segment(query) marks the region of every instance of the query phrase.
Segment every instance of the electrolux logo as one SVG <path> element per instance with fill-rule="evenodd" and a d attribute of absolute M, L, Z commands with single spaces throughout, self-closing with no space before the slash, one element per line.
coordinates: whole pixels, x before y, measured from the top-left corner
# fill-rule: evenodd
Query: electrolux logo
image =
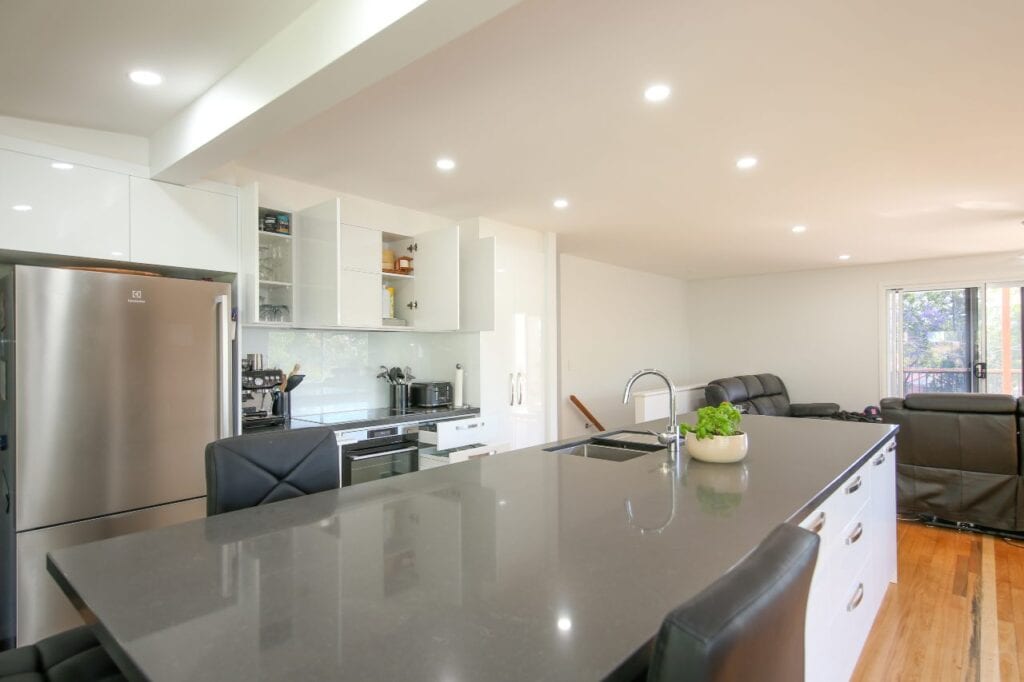
<path fill-rule="evenodd" d="M 146 303 L 142 290 L 131 290 L 130 293 L 129 303 Z"/>

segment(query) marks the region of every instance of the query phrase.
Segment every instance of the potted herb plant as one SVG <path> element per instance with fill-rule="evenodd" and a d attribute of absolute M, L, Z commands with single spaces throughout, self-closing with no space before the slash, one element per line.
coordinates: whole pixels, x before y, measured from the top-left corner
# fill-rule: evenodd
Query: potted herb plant
<path fill-rule="evenodd" d="M 723 402 L 718 406 L 707 406 L 697 410 L 697 422 L 695 426 L 680 424 L 680 432 L 684 435 L 686 448 L 692 457 L 705 462 L 726 463 L 739 461 L 745 457 L 748 449 L 747 434 L 737 429 L 743 416 L 736 407 L 727 402 Z"/>

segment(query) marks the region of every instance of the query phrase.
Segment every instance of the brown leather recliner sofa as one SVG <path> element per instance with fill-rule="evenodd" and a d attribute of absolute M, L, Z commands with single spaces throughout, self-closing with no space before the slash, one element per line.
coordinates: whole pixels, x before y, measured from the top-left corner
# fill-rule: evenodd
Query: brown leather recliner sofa
<path fill-rule="evenodd" d="M 936 517 L 942 520 L 967 523 L 1007 531 L 1024 531 L 1024 492 L 1021 475 L 1022 429 L 1024 402 L 1007 395 L 949 393 L 909 394 L 905 399 L 887 398 L 881 401 L 882 421 L 900 426 L 897 436 L 898 507 L 901 513 Z"/>

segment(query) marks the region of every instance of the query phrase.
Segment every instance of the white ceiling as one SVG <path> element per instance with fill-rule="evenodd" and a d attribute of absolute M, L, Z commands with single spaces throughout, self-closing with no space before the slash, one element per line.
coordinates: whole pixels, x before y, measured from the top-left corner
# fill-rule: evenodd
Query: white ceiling
<path fill-rule="evenodd" d="M 923 0 L 835 2 L 816 0 L 526 0 L 521 5 L 239 160 L 255 169 L 455 218 L 481 215 L 559 233 L 564 252 L 682 277 L 701 277 L 837 266 L 839 253 L 849 253 L 853 264 L 1024 248 L 1024 87 L 1023 3 L 1018 0 Z M 643 87 L 656 80 L 672 84 L 672 98 L 656 107 L 643 101 Z M 733 167 L 736 158 L 749 152 L 761 159 L 757 169 L 743 174 Z M 435 171 L 434 160 L 448 154 L 460 164 L 451 175 Z M 562 213 L 550 207 L 554 196 L 567 196 L 573 205 Z M 807 233 L 795 237 L 789 227 L 806 223 Z"/>
<path fill-rule="evenodd" d="M 0 0 L 0 109 L 0 114 L 138 135 L 148 135 L 202 93 L 312 4 L 313 0 Z M 127 74 L 136 68 L 159 71 L 166 80 L 159 88 L 143 89 L 128 80 Z"/>

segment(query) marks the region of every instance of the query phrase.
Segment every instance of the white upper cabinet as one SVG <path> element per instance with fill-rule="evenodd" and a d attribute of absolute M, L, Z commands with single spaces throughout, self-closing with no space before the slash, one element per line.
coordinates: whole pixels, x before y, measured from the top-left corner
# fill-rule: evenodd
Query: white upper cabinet
<path fill-rule="evenodd" d="M 346 224 L 340 224 L 340 244 L 341 248 L 340 265 L 342 269 L 353 270 L 368 273 L 381 273 L 382 234 L 380 231 Z"/>
<path fill-rule="evenodd" d="M 0 149 L 0 249 L 23 251 L 110 260 L 127 260 L 129 256 L 129 179 L 127 175 L 77 165 L 63 164 L 59 161 Z"/>
<path fill-rule="evenodd" d="M 179 186 L 141 178 L 131 177 L 130 185 L 131 258 L 133 262 L 228 272 L 237 272 L 239 267 L 237 201 L 235 197 L 214 192 Z"/>
<path fill-rule="evenodd" d="M 459 297 L 460 293 L 460 228 L 456 225 L 451 227 L 422 233 L 414 237 L 415 305 L 413 318 L 415 328 L 419 330 L 437 331 L 458 330 L 460 321 Z"/>
<path fill-rule="evenodd" d="M 338 326 L 339 238 L 338 201 L 332 200 L 298 212 L 293 229 L 294 250 L 295 322 L 300 326 L 311 327 Z"/>

